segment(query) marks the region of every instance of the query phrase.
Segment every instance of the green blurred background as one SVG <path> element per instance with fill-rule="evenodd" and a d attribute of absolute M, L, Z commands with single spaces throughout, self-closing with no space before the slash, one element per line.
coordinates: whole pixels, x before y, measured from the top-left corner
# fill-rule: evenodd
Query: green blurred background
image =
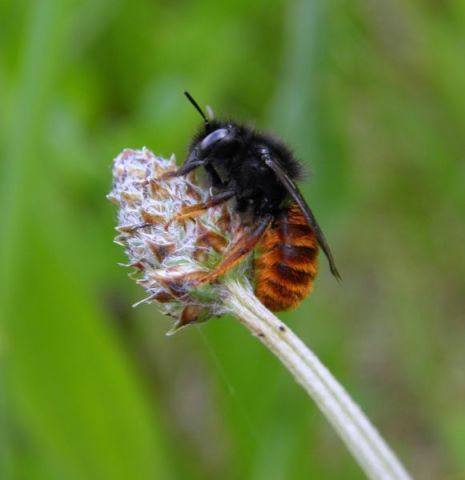
<path fill-rule="evenodd" d="M 313 174 L 303 189 L 326 231 L 344 280 L 340 285 L 332 279 L 324 261 L 314 294 L 292 313 L 282 315 L 326 363 L 373 420 L 411 472 L 419 479 L 465 479 L 465 231 L 465 5 L 464 1 L 374 0 L 367 2 L 336 0 L 254 1 L 42 0 L 17 2 L 1 0 L 0 5 L 0 376 L 0 479 L 8 479 L 334 479 L 361 479 L 362 473 L 311 401 L 267 351 L 231 318 L 218 319 L 167 338 L 170 320 L 159 315 L 155 306 L 130 307 L 145 295 L 116 263 L 125 260 L 122 250 L 112 243 L 116 211 L 105 197 L 111 186 L 111 160 L 125 147 L 147 146 L 163 156 L 175 152 L 180 160 L 200 118 L 181 94 L 187 87 L 201 103 L 211 104 L 217 115 L 230 115 L 276 131 L 291 144 Z"/>

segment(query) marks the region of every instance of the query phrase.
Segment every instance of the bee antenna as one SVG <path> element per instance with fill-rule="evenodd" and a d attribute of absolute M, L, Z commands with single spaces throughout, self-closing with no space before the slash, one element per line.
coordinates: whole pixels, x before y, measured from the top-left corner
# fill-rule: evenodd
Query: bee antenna
<path fill-rule="evenodd" d="M 205 125 L 209 126 L 209 121 L 205 114 L 202 110 L 198 104 L 191 95 L 188 91 L 184 91 L 184 94 L 190 102 L 199 113 L 202 117 L 204 120 Z"/>

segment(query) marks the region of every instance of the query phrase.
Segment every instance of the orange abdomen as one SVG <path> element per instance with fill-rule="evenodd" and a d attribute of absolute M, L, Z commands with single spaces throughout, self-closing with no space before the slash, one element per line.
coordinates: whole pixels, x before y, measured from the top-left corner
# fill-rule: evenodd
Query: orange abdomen
<path fill-rule="evenodd" d="M 268 308 L 273 311 L 284 311 L 295 307 L 311 292 L 314 279 L 317 273 L 317 263 L 318 245 L 316 237 L 296 203 L 292 203 L 282 215 L 277 218 L 273 226 L 266 231 L 259 245 L 261 255 L 255 262 L 255 272 L 256 284 L 255 293 L 259 300 Z"/>

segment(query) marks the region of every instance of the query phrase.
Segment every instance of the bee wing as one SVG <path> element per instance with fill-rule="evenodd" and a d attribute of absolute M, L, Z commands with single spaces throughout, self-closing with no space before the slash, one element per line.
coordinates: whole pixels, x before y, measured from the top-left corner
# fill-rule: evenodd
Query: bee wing
<path fill-rule="evenodd" d="M 285 188 L 301 209 L 309 225 L 314 232 L 320 245 L 328 260 L 331 272 L 338 280 L 342 279 L 336 267 L 334 259 L 326 239 L 311 210 L 294 181 L 290 178 L 278 162 L 271 155 L 268 150 L 261 149 L 260 153 L 266 164 L 268 166 L 272 169 Z"/>

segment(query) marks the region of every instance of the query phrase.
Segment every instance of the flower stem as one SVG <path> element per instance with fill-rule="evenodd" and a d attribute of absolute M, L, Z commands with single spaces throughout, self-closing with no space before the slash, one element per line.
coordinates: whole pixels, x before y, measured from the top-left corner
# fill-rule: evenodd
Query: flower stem
<path fill-rule="evenodd" d="M 369 479 L 388 479 L 405 480 L 411 478 L 379 433 L 330 372 L 293 332 L 275 316 L 256 298 L 250 285 L 244 284 L 229 278 L 225 283 L 228 293 L 225 303 L 230 312 L 240 320 L 242 324 L 277 356 L 295 378 L 303 387 L 338 433 Z"/>

